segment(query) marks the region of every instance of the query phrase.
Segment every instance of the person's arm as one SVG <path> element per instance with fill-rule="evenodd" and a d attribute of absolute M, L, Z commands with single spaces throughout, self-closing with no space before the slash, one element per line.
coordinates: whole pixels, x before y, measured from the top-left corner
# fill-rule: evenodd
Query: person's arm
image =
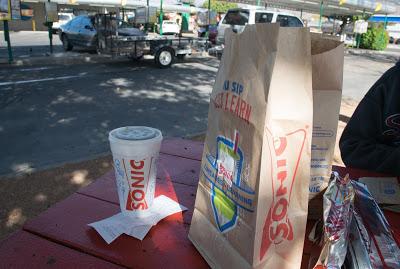
<path fill-rule="evenodd" d="M 371 90 L 360 103 L 343 132 L 340 142 L 341 155 L 345 164 L 350 167 L 385 173 L 393 175 L 400 176 L 400 147 L 386 145 L 379 139 L 382 135 L 383 106 L 385 95 L 384 95 L 386 84 L 380 84 Z"/>

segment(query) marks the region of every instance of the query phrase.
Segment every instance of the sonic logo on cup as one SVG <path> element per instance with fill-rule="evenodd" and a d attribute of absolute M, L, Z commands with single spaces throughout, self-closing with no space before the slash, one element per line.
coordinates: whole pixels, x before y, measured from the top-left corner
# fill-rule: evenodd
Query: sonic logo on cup
<path fill-rule="evenodd" d="M 135 161 L 137 160 L 130 160 L 130 166 L 131 170 L 130 174 L 129 187 L 130 188 L 127 201 L 126 208 L 128 210 L 144 210 L 148 208 L 146 201 L 146 197 L 145 182 L 144 172 L 145 160 Z"/>
<path fill-rule="evenodd" d="M 290 241 L 294 239 L 293 228 L 290 219 L 289 212 L 290 200 L 294 183 L 296 179 L 298 166 L 301 158 L 307 134 L 306 129 L 300 129 L 295 131 L 277 139 L 270 143 L 271 139 L 268 139 L 269 146 L 273 143 L 273 148 L 270 147 L 271 161 L 271 174 L 272 192 L 273 198 L 266 219 L 264 226 L 260 251 L 260 261 L 264 256 L 272 244 L 278 245 L 286 240 Z M 296 158 L 286 158 L 291 154 L 296 153 Z"/>

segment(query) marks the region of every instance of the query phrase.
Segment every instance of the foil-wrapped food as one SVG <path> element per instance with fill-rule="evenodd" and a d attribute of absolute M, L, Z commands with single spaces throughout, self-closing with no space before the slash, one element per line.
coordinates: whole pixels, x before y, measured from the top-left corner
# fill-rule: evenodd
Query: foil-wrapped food
<path fill-rule="evenodd" d="M 347 260 L 346 258 L 345 268 L 354 269 L 373 269 L 400 268 L 400 249 L 394 238 L 388 222 L 383 213 L 367 188 L 364 184 L 352 180 L 352 183 L 355 193 L 353 218 L 351 224 Z"/>
<path fill-rule="evenodd" d="M 354 190 L 348 175 L 342 179 L 337 172 L 332 172 L 331 180 L 324 194 L 323 201 L 324 215 L 323 213 L 324 223 L 324 244 L 319 259 L 315 268 L 339 269 L 344 263 L 347 251 L 349 230 L 352 218 L 354 194 Z"/>
<path fill-rule="evenodd" d="M 324 207 L 324 240 L 323 247 L 318 261 L 314 269 L 320 268 L 333 269 L 339 268 L 352 269 L 391 269 L 400 268 L 400 250 L 398 245 L 394 238 L 388 222 L 378 205 L 365 185 L 354 180 L 350 180 L 348 175 L 342 179 L 337 173 L 333 172 L 328 186 L 324 195 L 323 205 Z"/>

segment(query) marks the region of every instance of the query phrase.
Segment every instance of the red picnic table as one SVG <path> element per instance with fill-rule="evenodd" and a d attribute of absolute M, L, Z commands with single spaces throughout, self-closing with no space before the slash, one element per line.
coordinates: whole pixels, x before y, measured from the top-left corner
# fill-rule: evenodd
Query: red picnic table
<path fill-rule="evenodd" d="M 112 170 L 90 185 L 81 189 L 66 199 L 56 204 L 35 218 L 27 222 L 22 229 L 11 235 L 0 243 L 0 268 L 42 268 L 49 265 L 59 268 L 119 268 L 123 267 L 136 268 L 208 268 L 208 265 L 189 240 L 187 236 L 189 229 L 194 205 L 203 146 L 200 142 L 174 138 L 163 140 L 158 166 L 156 196 L 165 195 L 177 201 L 188 208 L 187 211 L 169 216 L 152 228 L 143 241 L 123 235 L 108 245 L 93 228 L 89 227 L 87 224 L 112 216 L 120 211 L 114 175 Z M 399 243 L 400 225 L 400 219 L 398 214 L 387 211 L 385 214 L 394 231 Z M 373 173 L 340 167 L 333 168 L 342 175 L 349 173 L 352 178 L 364 176 L 380 176 Z M 303 255 L 302 268 L 307 268 L 312 248 L 311 242 L 306 238 Z M 307 232 L 312 227 L 313 221 L 308 221 Z"/>

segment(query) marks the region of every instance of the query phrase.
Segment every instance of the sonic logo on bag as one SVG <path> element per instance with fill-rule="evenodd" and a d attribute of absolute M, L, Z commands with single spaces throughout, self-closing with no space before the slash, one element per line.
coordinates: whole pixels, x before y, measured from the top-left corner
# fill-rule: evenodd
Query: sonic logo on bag
<path fill-rule="evenodd" d="M 285 241 L 291 241 L 294 237 L 293 228 L 289 214 L 290 202 L 294 184 L 298 175 L 297 174 L 300 161 L 303 151 L 307 135 L 307 127 L 287 134 L 283 136 L 273 139 L 271 131 L 267 129 L 267 138 L 271 162 L 270 166 L 271 168 L 271 178 L 272 201 L 264 224 L 260 252 L 260 260 L 263 259 L 268 250 L 272 244 L 278 245 Z M 292 154 L 296 154 L 293 158 Z"/>
<path fill-rule="evenodd" d="M 129 165 L 130 163 L 130 175 L 128 180 L 129 186 L 129 190 L 126 207 L 127 210 L 144 210 L 148 208 L 146 200 L 146 189 L 148 186 L 148 178 L 145 178 L 145 169 L 148 165 L 146 159 L 136 161 L 138 160 L 130 160 Z M 150 175 L 147 173 L 147 177 Z M 152 160 L 149 162 L 152 163 Z"/>

